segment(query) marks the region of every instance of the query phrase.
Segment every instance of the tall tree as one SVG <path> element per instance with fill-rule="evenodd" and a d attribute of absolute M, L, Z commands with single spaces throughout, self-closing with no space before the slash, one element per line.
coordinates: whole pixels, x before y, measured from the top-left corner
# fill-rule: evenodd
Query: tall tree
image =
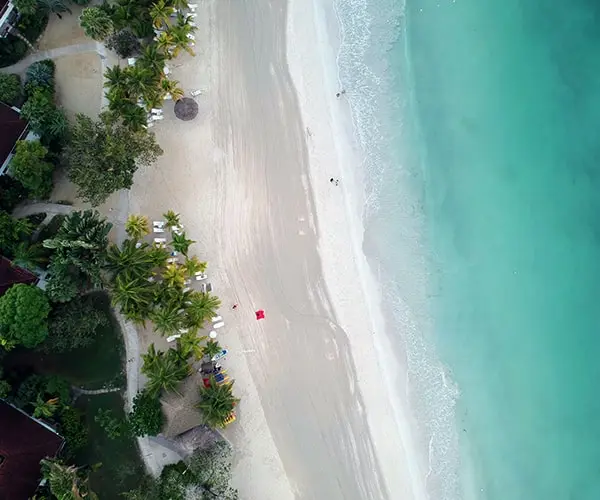
<path fill-rule="evenodd" d="M 56 398 L 52 398 L 45 400 L 42 395 L 38 394 L 36 400 L 30 403 L 34 406 L 33 416 L 37 418 L 48 418 L 52 417 L 59 407 L 58 404 L 60 399 Z"/>
<path fill-rule="evenodd" d="M 127 273 L 132 277 L 147 279 L 151 274 L 152 268 L 156 266 L 156 256 L 152 253 L 150 245 L 146 243 L 139 244 L 134 240 L 125 240 L 121 246 L 113 244 L 109 247 L 107 256 L 106 269 L 116 276 L 122 273 Z"/>
<path fill-rule="evenodd" d="M 172 210 L 169 210 L 163 214 L 163 216 L 165 220 L 165 226 L 169 229 L 180 226 L 181 222 L 180 221 L 180 214 L 177 213 Z"/>
<path fill-rule="evenodd" d="M 178 340 L 178 349 L 180 354 L 183 358 L 188 359 L 192 357 L 196 360 L 201 360 L 204 355 L 204 349 L 203 342 L 208 338 L 205 336 L 199 336 L 193 331 L 188 331 L 181 336 Z"/>
<path fill-rule="evenodd" d="M 210 381 L 208 388 L 204 385 L 200 387 L 200 402 L 195 406 L 202 411 L 204 422 L 211 427 L 223 427 L 225 422 L 232 412 L 239 399 L 234 397 L 232 391 L 233 383 L 221 384 L 217 384 L 213 377 Z"/>
<path fill-rule="evenodd" d="M 44 265 L 48 260 L 47 252 L 40 243 L 35 243 L 31 244 L 27 242 L 20 242 L 14 249 L 13 263 L 18 266 L 30 270 L 34 270 Z"/>
<path fill-rule="evenodd" d="M 18 219 L 14 218 L 4 211 L 0 210 L 0 253 L 4 254 L 4 255 L 13 253 L 15 248 L 23 238 L 25 238 L 32 233 L 33 228 L 30 222 L 26 219 Z"/>
<path fill-rule="evenodd" d="M 186 276 L 185 269 L 181 266 L 177 264 L 168 264 L 165 268 L 162 275 L 163 280 L 166 285 L 170 287 L 183 289 Z"/>
<path fill-rule="evenodd" d="M 59 19 L 63 19 L 61 15 L 65 12 L 72 14 L 72 12 L 64 0 L 38 0 L 38 7 L 39 11 L 43 14 L 56 14 Z"/>
<path fill-rule="evenodd" d="M 127 233 L 132 239 L 137 241 L 141 239 L 150 233 L 149 225 L 149 221 L 147 217 L 142 215 L 131 214 L 129 215 L 125 224 L 125 229 Z"/>
<path fill-rule="evenodd" d="M 12 286 L 0 299 L 0 344 L 5 350 L 9 350 L 18 345 L 22 345 L 28 348 L 33 348 L 42 342 L 48 335 L 48 317 L 50 310 L 50 305 L 43 290 L 34 286 L 22 284 Z"/>
<path fill-rule="evenodd" d="M 97 211 L 87 210 L 81 212 L 74 212 L 65 217 L 55 237 L 44 241 L 43 245 L 47 248 L 55 249 L 52 258 L 52 262 L 71 266 L 81 273 L 96 286 L 101 286 L 102 282 L 101 275 L 101 270 L 105 262 L 109 234 L 112 224 L 107 222 Z"/>
<path fill-rule="evenodd" d="M 208 448 L 196 450 L 190 458 L 188 467 L 185 471 L 193 475 L 195 484 L 199 485 L 203 493 L 200 498 L 204 500 L 212 499 L 225 500 L 238 500 L 238 493 L 235 489 L 231 487 L 231 465 L 232 450 L 230 445 L 225 441 L 221 439 Z"/>
<path fill-rule="evenodd" d="M 221 303 L 218 298 L 207 293 L 194 292 L 190 295 L 185 311 L 187 319 L 187 326 L 191 328 L 203 328 L 205 321 L 215 316 L 218 309 Z"/>
<path fill-rule="evenodd" d="M 17 141 L 15 153 L 9 165 L 9 171 L 31 194 L 33 198 L 47 199 L 51 192 L 52 188 L 52 174 L 54 169 L 53 165 L 45 160 L 48 150 L 38 141 Z"/>
<path fill-rule="evenodd" d="M 123 313 L 130 319 L 137 319 L 141 320 L 148 317 L 151 309 L 153 294 L 152 285 L 144 278 L 133 276 L 126 272 L 117 275 L 111 288 L 111 292 L 113 304 L 118 305 Z"/>
<path fill-rule="evenodd" d="M 106 11 L 98 7 L 88 7 L 83 10 L 79 18 L 81 27 L 83 28 L 85 35 L 97 41 L 101 41 L 108 37 L 113 32 L 113 23 L 110 17 Z"/>
<path fill-rule="evenodd" d="M 133 182 L 133 176 L 138 167 L 152 164 L 163 152 L 154 139 L 154 135 L 144 131 L 135 132 L 108 113 L 101 113 L 98 122 L 86 116 L 79 114 L 71 134 L 71 140 L 66 149 L 66 156 L 69 177 L 79 188 L 78 196 L 95 206 L 104 202 L 110 194 L 121 189 L 129 189 Z"/>
<path fill-rule="evenodd" d="M 162 27 L 169 27 L 169 20 L 170 16 L 174 13 L 174 8 L 168 4 L 165 0 L 159 0 L 151 6 L 149 13 L 153 21 L 154 27 L 158 29 Z"/>
<path fill-rule="evenodd" d="M 155 351 L 154 344 L 151 344 L 147 354 L 143 355 L 143 362 L 142 371 L 148 378 L 146 389 L 150 395 L 157 397 L 163 390 L 170 391 L 175 391 L 179 383 L 187 377 L 190 373 L 190 368 L 185 360 L 183 360 L 176 350 L 170 348 L 167 352 Z"/>
<path fill-rule="evenodd" d="M 78 468 L 71 465 L 66 465 L 57 459 L 46 458 L 41 461 L 42 476 L 48 481 L 50 491 L 54 497 L 60 500 L 98 500 L 97 495 L 90 489 L 88 474 L 83 468 Z"/>
<path fill-rule="evenodd" d="M 4 74 L 0 74 L 0 101 L 10 105 L 16 105 L 22 96 L 21 80 L 18 74 Z"/>
<path fill-rule="evenodd" d="M 172 239 L 171 245 L 173 249 L 181 253 L 186 257 L 189 248 L 195 241 L 187 238 L 185 232 L 179 233 L 181 234 L 175 233 L 172 235 L 173 241 Z"/>

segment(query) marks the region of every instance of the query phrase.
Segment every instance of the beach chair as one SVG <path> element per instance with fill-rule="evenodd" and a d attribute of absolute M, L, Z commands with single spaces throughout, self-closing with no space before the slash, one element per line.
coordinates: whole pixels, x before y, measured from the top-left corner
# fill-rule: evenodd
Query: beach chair
<path fill-rule="evenodd" d="M 154 121 L 159 121 L 164 119 L 164 116 L 162 115 L 152 115 L 152 118 L 150 118 Z"/>
<path fill-rule="evenodd" d="M 192 12 L 189 16 L 189 17 L 194 18 L 195 18 L 199 15 L 196 12 L 192 11 Z"/>
<path fill-rule="evenodd" d="M 175 334 L 170 336 L 166 339 L 168 343 L 170 343 L 181 337 L 181 334 Z"/>
<path fill-rule="evenodd" d="M 187 286 L 189 287 L 185 287 L 183 290 L 183 293 L 189 292 L 191 289 L 191 287 Z"/>
<path fill-rule="evenodd" d="M 136 58 L 132 57 L 130 58 L 128 58 L 127 61 L 129 66 L 134 66 L 136 62 Z"/>
<path fill-rule="evenodd" d="M 200 281 L 204 280 L 208 278 L 208 275 L 205 273 L 199 273 L 201 272 L 197 273 L 196 272 L 195 277 L 196 281 Z"/>
<path fill-rule="evenodd" d="M 222 327 L 226 324 L 222 321 L 218 322 L 213 324 L 213 328 L 216 329 L 222 328 Z"/>
<path fill-rule="evenodd" d="M 216 316 L 211 319 L 211 322 L 216 323 L 214 322 L 218 322 L 222 320 L 222 317 L 220 316 Z"/>
<path fill-rule="evenodd" d="M 188 4 L 188 7 L 191 8 L 197 8 L 198 6 L 198 4 Z"/>
<path fill-rule="evenodd" d="M 196 97 L 202 94 L 203 92 L 202 90 L 198 89 L 196 90 L 190 92 L 192 93 L 190 93 L 192 97 Z"/>
<path fill-rule="evenodd" d="M 181 328 L 183 329 L 178 329 L 179 333 L 184 334 L 189 332 L 189 328 Z"/>
<path fill-rule="evenodd" d="M 212 292 L 213 288 L 211 283 L 202 283 L 201 286 L 201 292 L 203 293 L 207 293 Z"/>
<path fill-rule="evenodd" d="M 166 245 L 166 238 L 154 238 L 153 242 L 154 242 L 155 245 L 161 247 L 165 247 Z"/>
<path fill-rule="evenodd" d="M 146 128 L 150 128 L 154 126 L 154 124 L 152 121 L 150 122 L 146 125 Z"/>

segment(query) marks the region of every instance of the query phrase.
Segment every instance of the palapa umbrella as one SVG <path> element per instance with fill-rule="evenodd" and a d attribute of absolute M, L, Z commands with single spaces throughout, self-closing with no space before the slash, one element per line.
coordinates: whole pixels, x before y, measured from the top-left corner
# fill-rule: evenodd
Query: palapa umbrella
<path fill-rule="evenodd" d="M 176 102 L 174 107 L 175 115 L 180 119 L 184 121 L 189 121 L 193 119 L 197 116 L 198 112 L 198 104 L 193 98 L 183 97 Z"/>

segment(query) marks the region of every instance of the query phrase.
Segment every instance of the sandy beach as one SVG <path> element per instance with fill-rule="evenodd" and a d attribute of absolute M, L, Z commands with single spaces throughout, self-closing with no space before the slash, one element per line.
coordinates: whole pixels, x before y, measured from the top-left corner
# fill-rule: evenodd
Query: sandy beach
<path fill-rule="evenodd" d="M 165 120 L 153 128 L 165 153 L 155 166 L 138 171 L 128 200 L 130 213 L 144 213 L 155 219 L 170 207 L 179 212 L 199 256 L 209 261 L 209 275 L 215 292 L 223 301 L 222 315 L 226 324 L 218 339 L 231 352 L 224 364 L 236 381 L 234 390 L 241 399 L 237 422 L 224 432 L 235 448 L 234 480 L 242 498 L 253 499 L 425 499 L 422 461 L 413 448 L 409 413 L 404 411 L 400 395 L 392 397 L 391 388 L 403 380 L 403 369 L 394 370 L 395 360 L 385 360 L 384 353 L 389 351 L 375 304 L 371 300 L 373 282 L 361 252 L 362 233 L 361 222 L 362 195 L 351 135 L 351 123 L 343 99 L 336 99 L 335 52 L 335 19 L 330 0 L 310 2 L 275 0 L 204 1 L 198 9 L 197 57 L 183 55 L 172 63 L 173 74 L 187 93 L 200 88 L 199 115 L 192 123 L 175 120 L 171 106 L 165 107 Z M 140 331 L 142 350 L 152 340 L 161 345 L 161 339 L 148 331 Z M 253 311 L 264 308 L 267 319 L 256 322 Z M 331 177 L 341 180 L 338 186 L 328 182 Z"/>

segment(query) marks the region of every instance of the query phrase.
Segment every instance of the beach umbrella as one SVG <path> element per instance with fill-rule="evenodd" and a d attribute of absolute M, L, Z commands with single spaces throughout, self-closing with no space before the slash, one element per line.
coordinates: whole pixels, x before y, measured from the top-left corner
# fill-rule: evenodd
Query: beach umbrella
<path fill-rule="evenodd" d="M 174 109 L 176 117 L 184 121 L 189 121 L 193 119 L 197 116 L 198 112 L 198 104 L 194 99 L 185 97 L 180 99 L 175 103 L 175 107 Z"/>
<path fill-rule="evenodd" d="M 257 321 L 258 320 L 263 319 L 265 318 L 265 314 L 264 310 L 259 310 L 255 312 L 256 316 Z"/>

